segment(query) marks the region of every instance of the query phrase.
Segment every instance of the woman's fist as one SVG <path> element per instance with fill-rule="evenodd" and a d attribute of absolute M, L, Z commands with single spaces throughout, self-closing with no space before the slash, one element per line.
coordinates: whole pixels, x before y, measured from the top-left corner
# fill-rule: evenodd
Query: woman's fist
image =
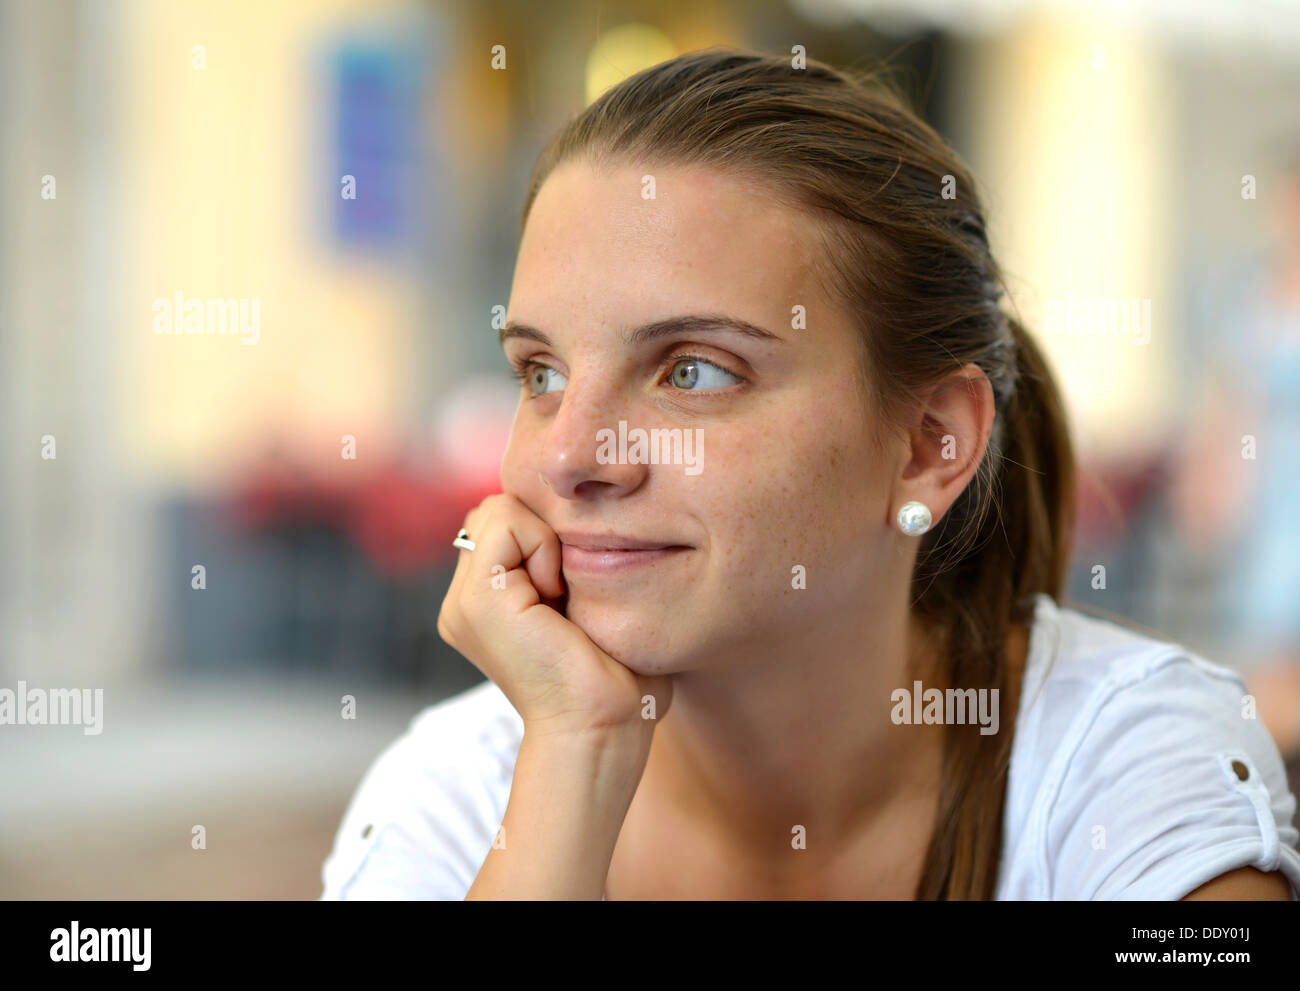
<path fill-rule="evenodd" d="M 654 720 L 642 720 L 643 697 L 653 695 L 656 718 L 665 715 L 671 702 L 671 678 L 639 676 L 607 654 L 563 614 L 566 591 L 562 575 L 561 541 L 550 527 L 513 495 L 491 495 L 468 514 L 464 525 L 476 550 L 459 550 L 460 559 L 438 617 L 438 634 L 497 684 L 523 719 L 526 731 L 537 735 L 643 726 L 648 739 Z"/>

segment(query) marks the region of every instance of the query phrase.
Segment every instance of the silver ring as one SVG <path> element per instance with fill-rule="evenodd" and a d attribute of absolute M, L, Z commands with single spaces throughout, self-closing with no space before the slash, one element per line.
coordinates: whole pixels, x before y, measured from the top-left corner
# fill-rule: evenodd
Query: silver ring
<path fill-rule="evenodd" d="M 476 550 L 476 544 L 471 540 L 465 528 L 461 528 L 452 543 L 454 547 L 460 548 L 471 551 Z"/>

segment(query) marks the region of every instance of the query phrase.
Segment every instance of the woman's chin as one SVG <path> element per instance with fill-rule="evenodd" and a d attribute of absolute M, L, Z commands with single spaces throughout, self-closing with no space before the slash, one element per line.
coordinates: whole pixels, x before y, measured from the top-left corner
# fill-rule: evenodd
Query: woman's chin
<path fill-rule="evenodd" d="M 566 605 L 566 617 L 585 633 L 597 647 L 637 674 L 651 676 L 669 673 L 679 669 L 674 664 L 675 659 L 665 651 L 665 641 L 661 631 L 668 617 L 652 616 L 635 604 L 625 611 L 607 603 L 587 603 L 579 596 L 571 596 Z"/>

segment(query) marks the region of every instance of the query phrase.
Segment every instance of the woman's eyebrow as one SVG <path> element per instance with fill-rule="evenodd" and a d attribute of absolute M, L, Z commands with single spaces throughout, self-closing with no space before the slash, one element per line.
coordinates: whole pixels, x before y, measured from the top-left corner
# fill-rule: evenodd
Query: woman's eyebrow
<path fill-rule="evenodd" d="M 639 344 L 680 333 L 695 333 L 721 331 L 739 332 L 747 336 L 762 340 L 769 340 L 783 343 L 783 339 L 762 327 L 724 315 L 685 315 L 666 318 L 635 328 L 624 336 L 625 344 Z"/>
<path fill-rule="evenodd" d="M 500 342 L 503 346 L 506 340 L 512 338 L 523 338 L 537 341 L 548 347 L 554 346 L 548 337 L 539 330 L 518 322 L 510 321 L 503 326 L 499 333 Z"/>
<path fill-rule="evenodd" d="M 682 315 L 661 319 L 635 328 L 624 335 L 624 343 L 631 345 L 638 345 L 664 337 L 685 333 L 726 332 L 738 332 L 753 338 L 784 343 L 784 339 L 768 330 L 748 322 L 724 315 Z M 535 340 L 546 346 L 553 346 L 549 338 L 538 329 L 511 320 L 499 332 L 501 344 L 513 337 Z"/>

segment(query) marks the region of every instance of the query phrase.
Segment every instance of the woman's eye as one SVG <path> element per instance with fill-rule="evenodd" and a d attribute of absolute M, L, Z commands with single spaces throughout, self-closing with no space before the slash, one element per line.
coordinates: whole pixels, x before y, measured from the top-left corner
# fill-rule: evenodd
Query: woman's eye
<path fill-rule="evenodd" d="M 744 380 L 715 364 L 697 358 L 683 357 L 672 364 L 669 378 L 674 386 L 686 391 L 706 391 L 725 388 Z M 534 397 L 562 391 L 567 384 L 567 377 L 549 366 L 536 363 L 527 363 L 516 374 L 521 380 L 526 381 Z"/>
<path fill-rule="evenodd" d="M 714 364 L 693 358 L 685 358 L 678 361 L 672 366 L 670 378 L 674 385 L 686 390 L 699 391 L 725 387 L 741 380 L 737 376 Z"/>
<path fill-rule="evenodd" d="M 558 390 L 563 390 L 563 383 L 567 381 L 564 376 L 555 370 L 547 366 L 535 364 L 528 376 L 529 384 L 535 395 L 542 395 L 551 391 L 547 387 L 552 375 L 562 380 Z"/>

